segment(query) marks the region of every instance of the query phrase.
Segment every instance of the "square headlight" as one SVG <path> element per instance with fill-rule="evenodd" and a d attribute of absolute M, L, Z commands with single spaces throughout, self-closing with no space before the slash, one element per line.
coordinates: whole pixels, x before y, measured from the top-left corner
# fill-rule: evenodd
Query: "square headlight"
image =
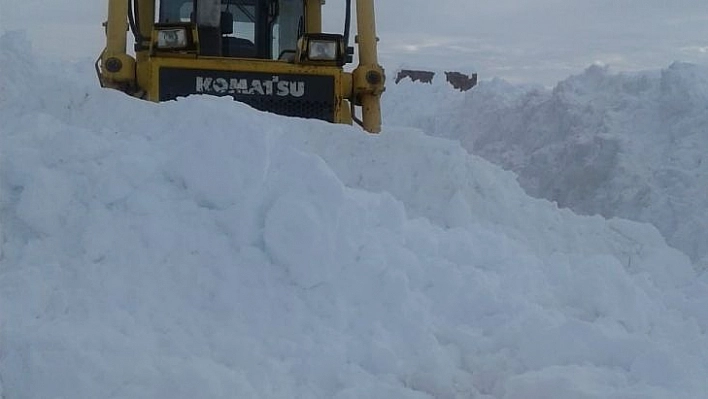
<path fill-rule="evenodd" d="M 338 45 L 338 41 L 333 41 L 317 39 L 312 39 L 309 41 L 308 58 L 309 60 L 322 61 L 336 61 L 338 57 L 337 47 Z"/>
<path fill-rule="evenodd" d="M 157 31 L 157 47 L 163 49 L 173 49 L 184 48 L 188 45 L 186 28 L 172 28 L 170 29 L 161 29 Z"/>

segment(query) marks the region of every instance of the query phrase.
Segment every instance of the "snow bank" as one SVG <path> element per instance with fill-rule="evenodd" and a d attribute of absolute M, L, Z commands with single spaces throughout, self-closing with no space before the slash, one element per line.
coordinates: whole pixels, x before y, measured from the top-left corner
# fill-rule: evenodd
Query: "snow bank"
<path fill-rule="evenodd" d="M 703 269 L 708 267 L 708 195 L 708 164 L 704 154 L 708 144 L 708 68 L 695 65 L 676 63 L 663 71 L 632 74 L 611 74 L 606 67 L 591 66 L 583 73 L 560 82 L 552 91 L 511 85 L 501 81 L 483 82 L 466 96 L 438 94 L 434 100 L 409 115 L 400 106 L 419 88 L 409 85 L 391 87 L 386 100 L 390 122 L 419 127 L 432 134 L 459 140 L 466 149 L 517 173 L 521 184 L 530 195 L 550 199 L 581 214 L 600 214 L 606 217 L 620 217 L 652 223 L 664 234 L 670 244 L 686 253 Z"/>
<path fill-rule="evenodd" d="M 263 114 L 223 98 L 195 98 L 153 105 L 94 87 L 89 69 L 62 64 L 62 73 L 38 65 L 20 33 L 0 37 L 0 102 L 0 220 L 2 228 L 0 279 L 0 378 L 6 397 L 219 398 L 456 398 L 692 398 L 708 396 L 708 279 L 696 277 L 686 256 L 666 246 L 655 228 L 627 221 L 577 216 L 548 202 L 527 197 L 511 174 L 465 152 L 458 144 L 409 129 L 388 129 L 381 136 L 367 136 L 355 128 Z"/>

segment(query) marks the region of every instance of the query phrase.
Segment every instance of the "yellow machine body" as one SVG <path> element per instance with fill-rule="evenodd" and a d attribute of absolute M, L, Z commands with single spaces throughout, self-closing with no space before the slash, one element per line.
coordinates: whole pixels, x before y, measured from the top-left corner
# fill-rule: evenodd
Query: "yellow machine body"
<path fill-rule="evenodd" d="M 108 0 L 108 19 L 105 24 L 107 38 L 106 47 L 97 61 L 97 71 L 101 84 L 149 101 L 166 101 L 194 94 L 231 96 L 258 109 L 284 115 L 320 119 L 338 123 L 360 123 L 367 132 L 378 133 L 381 125 L 380 97 L 384 90 L 384 73 L 377 59 L 373 0 L 356 0 L 359 64 L 352 72 L 344 71 L 344 65 L 352 60 L 353 49 L 348 46 L 348 25 L 344 34 L 326 34 L 321 32 L 322 0 Z M 290 47 L 276 55 L 273 50 L 279 27 L 272 22 L 281 17 L 279 10 L 286 6 L 299 9 L 291 24 Z M 250 28 L 250 40 L 236 37 L 235 31 L 240 27 Z M 135 38 L 134 56 L 127 51 L 129 30 Z M 262 21 L 262 25 L 244 24 L 242 20 Z M 173 10 L 162 9 L 173 1 Z M 169 16 L 180 11 L 181 18 Z"/>

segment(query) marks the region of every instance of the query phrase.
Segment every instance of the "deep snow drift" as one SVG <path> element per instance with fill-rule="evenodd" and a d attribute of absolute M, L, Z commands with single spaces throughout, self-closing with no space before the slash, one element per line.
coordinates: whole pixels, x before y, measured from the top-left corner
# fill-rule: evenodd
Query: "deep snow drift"
<path fill-rule="evenodd" d="M 0 221 L 2 228 L 0 279 L 0 382 L 5 398 L 293 398 L 695 398 L 708 396 L 708 278 L 696 276 L 688 257 L 667 246 L 653 226 L 577 215 L 526 195 L 510 173 L 468 153 L 455 142 L 426 136 L 418 130 L 388 127 L 381 136 L 367 136 L 355 128 L 263 114 L 226 99 L 196 98 L 155 105 L 96 88 L 89 68 L 65 64 L 41 68 L 20 33 L 0 37 Z"/>
<path fill-rule="evenodd" d="M 422 88 L 412 85 L 389 86 L 385 102 L 390 110 L 388 122 L 421 128 L 430 134 L 459 140 L 466 149 L 519 174 L 520 183 L 530 195 L 552 200 L 581 214 L 600 214 L 606 217 L 619 217 L 653 223 L 673 246 L 687 253 L 701 269 L 708 269 L 708 161 L 705 154 L 708 147 L 708 67 L 676 63 L 663 71 L 628 74 L 611 74 L 606 67 L 592 66 L 583 73 L 560 82 L 553 90 L 511 85 L 499 80 L 484 82 L 466 94 L 455 93 L 441 83 L 423 88 L 430 100 L 426 103 L 406 101 Z"/>

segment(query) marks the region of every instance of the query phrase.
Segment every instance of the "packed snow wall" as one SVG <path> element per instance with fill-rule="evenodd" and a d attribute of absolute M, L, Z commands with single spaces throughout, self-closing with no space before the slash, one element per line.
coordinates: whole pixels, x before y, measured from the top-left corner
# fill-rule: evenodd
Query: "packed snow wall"
<path fill-rule="evenodd" d="M 419 127 L 433 135 L 456 139 L 469 151 L 517 173 L 521 185 L 532 196 L 549 199 L 582 214 L 620 217 L 655 224 L 671 245 L 687 253 L 702 270 L 708 268 L 708 164 L 705 151 L 708 146 L 708 68 L 684 63 L 675 63 L 663 71 L 614 74 L 609 72 L 607 67 L 591 66 L 583 73 L 560 82 L 551 90 L 540 87 L 512 85 L 499 80 L 485 81 L 467 94 L 455 93 L 438 86 L 422 87 L 432 100 L 422 106 L 406 101 L 421 87 L 409 85 L 390 86 L 385 99 L 388 123 Z"/>
<path fill-rule="evenodd" d="M 524 398 L 694 398 L 708 395 L 708 280 L 695 274 L 687 257 L 668 247 L 654 227 L 622 220 L 578 216 L 551 203 L 527 197 L 510 173 L 468 153 L 455 142 L 427 136 L 415 129 L 388 129 L 380 136 L 368 136 L 355 128 L 264 114 L 223 98 L 199 97 L 156 105 L 95 87 L 90 63 L 49 65 L 33 56 L 22 33 L 0 36 L 0 227 L 0 379 L 5 397 L 128 398 Z"/>

